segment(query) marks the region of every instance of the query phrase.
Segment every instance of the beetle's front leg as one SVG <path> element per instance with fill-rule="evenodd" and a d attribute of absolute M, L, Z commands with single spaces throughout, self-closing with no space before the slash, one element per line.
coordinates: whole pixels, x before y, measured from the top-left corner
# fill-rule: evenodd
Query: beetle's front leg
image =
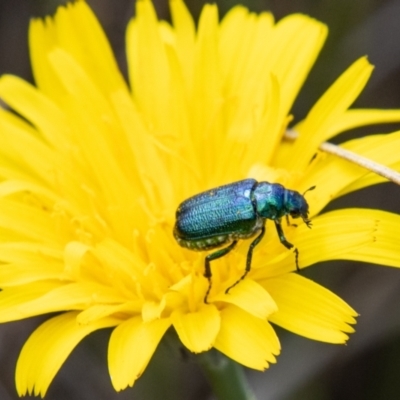
<path fill-rule="evenodd" d="M 204 298 L 204 303 L 208 304 L 208 297 L 211 290 L 212 284 L 212 275 L 210 263 L 214 260 L 219 258 L 222 257 L 228 253 L 236 246 L 238 240 L 234 240 L 230 245 L 225 248 L 219 250 L 206 256 L 205 259 L 205 269 L 204 276 L 208 279 L 209 285 L 206 294 Z"/>
<path fill-rule="evenodd" d="M 280 220 L 274 220 L 276 228 L 279 238 L 280 242 L 289 250 L 293 248 L 294 247 L 291 243 L 287 241 L 282 228 Z M 297 248 L 296 247 L 294 248 L 295 258 L 296 270 L 300 272 L 299 263 L 298 265 L 299 252 Z"/>

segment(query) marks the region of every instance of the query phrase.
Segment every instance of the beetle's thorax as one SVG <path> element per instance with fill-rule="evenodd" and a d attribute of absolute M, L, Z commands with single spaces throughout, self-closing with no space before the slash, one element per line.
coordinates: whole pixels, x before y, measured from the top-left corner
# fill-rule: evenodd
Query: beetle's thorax
<path fill-rule="evenodd" d="M 285 207 L 285 189 L 282 185 L 278 184 L 273 184 L 266 182 L 260 182 L 256 187 L 253 192 L 253 196 L 255 204 L 257 214 L 261 217 L 265 219 L 269 219 L 274 220 L 278 219 L 287 214 Z"/>
<path fill-rule="evenodd" d="M 283 208 L 285 211 L 285 215 L 287 215 L 291 213 L 293 206 L 293 199 L 297 199 L 298 195 L 300 195 L 296 192 L 288 189 L 285 189 L 283 195 Z"/>

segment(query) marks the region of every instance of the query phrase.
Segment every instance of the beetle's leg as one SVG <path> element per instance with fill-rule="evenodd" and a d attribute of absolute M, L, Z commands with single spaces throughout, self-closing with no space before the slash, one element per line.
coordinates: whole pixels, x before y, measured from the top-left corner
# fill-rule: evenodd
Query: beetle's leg
<path fill-rule="evenodd" d="M 241 281 L 246 277 L 251 268 L 251 264 L 253 251 L 256 245 L 258 245 L 262 239 L 265 233 L 265 226 L 263 226 L 259 235 L 251 242 L 247 255 L 245 272 L 243 274 L 234 284 L 227 288 L 225 292 L 226 294 Z"/>
<path fill-rule="evenodd" d="M 211 281 L 212 276 L 210 264 L 211 262 L 212 261 L 221 257 L 222 257 L 228 253 L 236 246 L 238 240 L 234 240 L 230 245 L 225 248 L 219 250 L 206 256 L 205 259 L 205 269 L 204 276 L 208 279 L 209 285 L 206 293 L 204 299 L 204 303 L 208 304 L 208 296 L 211 290 L 212 284 L 212 279 Z"/>
<path fill-rule="evenodd" d="M 297 226 L 297 224 L 292 223 L 290 220 L 288 215 L 286 215 L 286 221 L 288 226 L 298 227 Z"/>
<path fill-rule="evenodd" d="M 274 220 L 276 228 L 279 238 L 280 242 L 288 249 L 290 250 L 295 246 L 286 240 L 280 221 L 281 220 Z M 299 265 L 298 263 L 299 253 L 297 248 L 295 247 L 294 249 L 295 257 L 296 271 L 300 271 Z"/>

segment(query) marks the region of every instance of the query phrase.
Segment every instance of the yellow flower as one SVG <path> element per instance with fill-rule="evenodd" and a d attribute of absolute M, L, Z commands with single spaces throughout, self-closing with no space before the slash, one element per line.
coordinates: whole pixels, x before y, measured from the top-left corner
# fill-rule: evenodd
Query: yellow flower
<path fill-rule="evenodd" d="M 308 338 L 333 343 L 345 343 L 357 313 L 333 293 L 295 272 L 294 254 L 281 245 L 274 229 L 268 222 L 266 236 L 256 250 L 250 275 L 225 295 L 225 290 L 242 275 L 249 241 L 242 241 L 235 251 L 212 263 L 212 288 L 207 305 L 203 300 L 208 284 L 204 274 L 204 254 L 180 248 L 172 235 L 175 211 L 181 201 L 204 190 L 248 177 L 280 183 L 301 193 L 315 184 L 317 189 L 306 194 L 313 221 L 312 231 L 304 225 L 283 227 L 289 241 L 298 247 L 301 269 L 324 260 L 349 259 L 400 267 L 398 232 L 400 217 L 380 210 L 345 209 L 317 215 L 331 199 L 383 180 L 359 167 L 316 151 L 320 143 L 345 130 L 367 124 L 400 121 L 400 110 L 347 110 L 366 84 L 373 68 L 363 57 L 348 68 L 317 102 L 305 119 L 294 127 L 300 136 L 294 143 L 281 140 L 291 120 L 290 109 L 325 40 L 327 29 L 323 24 L 303 15 L 291 15 L 276 23 L 270 13 L 256 15 L 239 6 L 232 9 L 219 24 L 216 5 L 205 5 L 196 31 L 193 20 L 181 0 L 171 0 L 173 25 L 158 21 L 150 0 L 138 0 L 136 17 L 128 26 L 127 43 L 130 89 L 120 74 L 105 35 L 87 5 L 81 1 L 58 9 L 56 17 L 31 22 L 30 45 L 36 88 L 14 76 L 3 76 L 0 81 L 0 97 L 16 112 L 0 109 L 0 261 L 0 322 L 5 322 L 53 312 L 62 312 L 39 327 L 24 345 L 16 369 L 17 392 L 44 395 L 59 368 L 80 340 L 97 329 L 114 327 L 109 343 L 108 362 L 111 379 L 116 391 L 132 385 L 143 372 L 166 330 L 172 325 L 185 347 L 196 354 L 214 348 L 247 367 L 262 370 L 275 362 L 281 348 L 271 322 Z M 400 132 L 347 142 L 345 147 L 389 166 L 400 167 Z"/>

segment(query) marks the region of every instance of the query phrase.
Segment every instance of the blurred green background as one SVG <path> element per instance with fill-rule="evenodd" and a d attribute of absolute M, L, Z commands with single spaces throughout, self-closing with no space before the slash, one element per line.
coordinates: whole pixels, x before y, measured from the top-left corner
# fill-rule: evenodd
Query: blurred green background
<path fill-rule="evenodd" d="M 360 313 L 356 330 L 346 347 L 311 341 L 277 329 L 282 343 L 282 353 L 277 363 L 264 373 L 248 371 L 249 380 L 260 400 L 289 400 L 296 399 L 341 400 L 400 399 L 400 270 L 347 262 L 333 262 L 307 269 L 304 274 L 329 288 L 342 297 Z M 376 68 L 367 88 L 357 102 L 357 107 L 400 108 L 400 0 L 371 0 L 357 1 L 333 0 L 251 0 L 243 1 L 217 1 L 221 17 L 234 5 L 243 4 L 253 11 L 271 10 L 277 19 L 294 12 L 308 14 L 328 24 L 330 33 L 326 44 L 293 109 L 296 120 L 303 117 L 312 105 L 342 71 L 360 56 L 367 54 Z M 109 331 L 101 331 L 92 335 L 82 342 L 68 359 L 51 386 L 46 399 L 111 400 L 139 399 L 148 400 L 200 400 L 213 398 L 209 387 L 197 365 L 186 355 L 172 350 L 164 341 L 145 373 L 131 389 L 116 394 L 111 386 L 106 364 Z M 27 42 L 27 29 L 30 18 L 52 14 L 58 5 L 66 2 L 55 0 L 0 0 L 0 74 L 11 73 L 32 81 Z M 14 381 L 15 363 L 22 345 L 32 331 L 45 318 L 37 318 L 0 326 L 0 400 L 17 399 Z M 125 26 L 134 13 L 134 0 L 93 0 L 88 2 L 96 13 L 108 35 L 122 71 L 126 73 L 125 46 Z M 354 206 L 380 208 L 400 213 L 400 187 L 386 183 L 335 201 L 329 208 Z M 388 125 L 353 131 L 340 136 L 337 141 L 369 133 L 383 133 L 400 129 L 400 125 Z M 169 20 L 168 1 L 156 0 L 155 5 L 160 18 Z M 197 21 L 204 2 L 189 0 L 187 4 Z"/>

